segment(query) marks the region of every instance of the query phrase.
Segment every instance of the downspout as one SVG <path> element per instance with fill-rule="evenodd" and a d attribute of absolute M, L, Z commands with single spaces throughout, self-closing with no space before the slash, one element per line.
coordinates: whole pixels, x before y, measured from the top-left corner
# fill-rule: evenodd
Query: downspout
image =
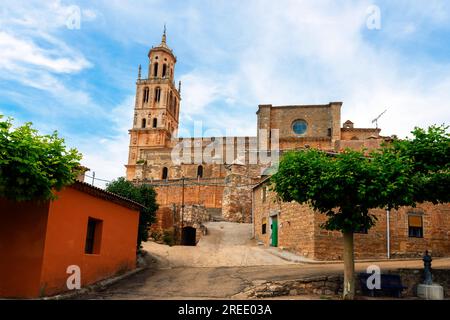
<path fill-rule="evenodd" d="M 255 198 L 254 194 L 254 190 L 252 187 L 252 205 L 251 214 L 252 230 L 252 239 L 255 239 L 255 229 L 254 216 Z"/>
<path fill-rule="evenodd" d="M 390 249 L 390 209 L 388 206 L 386 209 L 386 229 L 387 247 L 387 259 L 390 259 L 390 254 L 391 256 Z"/>

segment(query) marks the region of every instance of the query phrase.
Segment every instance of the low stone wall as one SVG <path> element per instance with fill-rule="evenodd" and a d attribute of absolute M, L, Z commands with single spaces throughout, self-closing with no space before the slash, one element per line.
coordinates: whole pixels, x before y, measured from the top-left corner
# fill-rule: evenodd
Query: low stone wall
<path fill-rule="evenodd" d="M 417 285 L 423 282 L 424 278 L 423 274 L 423 270 L 415 269 L 398 269 L 400 270 L 391 271 L 388 273 L 396 274 L 400 275 L 403 285 L 409 287 L 402 293 L 406 296 L 417 296 Z M 444 288 L 444 297 L 450 297 L 450 270 L 444 269 L 433 269 L 432 272 L 433 278 L 433 282 L 440 285 Z"/>
<path fill-rule="evenodd" d="M 324 276 L 312 277 L 294 280 L 271 281 L 257 280 L 252 282 L 252 286 L 247 287 L 241 294 L 235 296 L 235 298 L 263 298 L 281 296 L 287 296 L 306 295 L 310 294 L 319 295 L 338 295 L 342 290 L 342 277 L 338 275 L 331 276 Z"/>
<path fill-rule="evenodd" d="M 329 276 L 316 276 L 293 280 L 268 281 L 260 280 L 253 281 L 251 285 L 242 292 L 233 297 L 237 299 L 253 299 L 283 296 L 314 295 L 333 296 L 338 296 L 342 295 L 343 275 L 331 275 Z M 402 294 L 403 297 L 417 297 L 417 285 L 423 282 L 423 270 L 415 269 L 401 269 L 389 271 L 386 273 L 400 275 L 403 285 L 407 287 Z M 450 270 L 437 269 L 433 271 L 433 281 L 444 287 L 444 297 L 450 297 Z M 355 282 L 357 295 L 362 295 L 358 278 Z"/>

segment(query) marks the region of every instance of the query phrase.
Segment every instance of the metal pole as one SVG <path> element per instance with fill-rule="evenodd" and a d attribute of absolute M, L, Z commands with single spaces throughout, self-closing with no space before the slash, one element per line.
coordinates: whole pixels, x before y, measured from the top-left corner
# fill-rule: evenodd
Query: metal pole
<path fill-rule="evenodd" d="M 184 224 L 184 193 L 185 183 L 185 179 L 183 175 L 182 180 L 182 198 L 181 215 L 181 228 L 183 228 Z"/>
<path fill-rule="evenodd" d="M 95 172 L 93 172 L 92 183 L 93 187 L 94 186 L 95 178 Z"/>
<path fill-rule="evenodd" d="M 390 209 L 388 208 L 386 208 L 386 226 L 387 244 L 387 259 L 390 259 Z"/>

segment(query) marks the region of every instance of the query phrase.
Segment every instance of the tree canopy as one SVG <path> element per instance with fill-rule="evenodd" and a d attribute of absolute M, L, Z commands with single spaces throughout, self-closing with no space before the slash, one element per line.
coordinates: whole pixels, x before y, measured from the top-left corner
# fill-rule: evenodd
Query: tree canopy
<path fill-rule="evenodd" d="M 141 247 L 141 243 L 148 240 L 149 235 L 148 231 L 150 226 L 154 221 L 156 212 L 158 209 L 158 205 L 156 201 L 156 192 L 153 187 L 146 185 L 140 185 L 136 186 L 132 183 L 123 177 L 121 177 L 107 184 L 106 190 L 142 204 L 145 208 L 141 210 L 140 214 L 137 244 L 139 250 Z"/>
<path fill-rule="evenodd" d="M 12 119 L 4 120 L 0 114 L 0 196 L 16 201 L 37 200 L 49 200 L 55 198 L 54 190 L 59 190 L 63 187 L 72 183 L 75 179 L 82 155 L 75 149 L 67 149 L 63 138 L 59 138 L 56 131 L 50 135 L 40 135 L 37 130 L 32 128 L 32 123 L 28 123 L 13 129 Z"/>
<path fill-rule="evenodd" d="M 370 209 L 379 208 L 397 208 L 401 206 L 415 206 L 416 202 L 449 203 L 450 177 L 450 141 L 446 126 L 432 126 L 426 130 L 417 128 L 412 132 L 413 139 L 397 140 L 392 143 L 372 152 L 367 156 L 364 151 L 347 150 L 338 154 L 334 154 L 312 149 L 289 152 L 283 155 L 277 173 L 272 176 L 273 188 L 283 201 L 295 201 L 301 204 L 308 204 L 319 213 L 326 214 L 328 219 L 321 227 L 331 230 L 341 231 L 344 235 L 344 263 L 346 267 L 344 297 L 347 292 L 351 298 L 354 294 L 354 283 L 348 283 L 353 276 L 353 271 L 348 266 L 353 264 L 353 233 L 362 230 L 369 230 L 376 222 L 376 217 L 370 214 Z"/>

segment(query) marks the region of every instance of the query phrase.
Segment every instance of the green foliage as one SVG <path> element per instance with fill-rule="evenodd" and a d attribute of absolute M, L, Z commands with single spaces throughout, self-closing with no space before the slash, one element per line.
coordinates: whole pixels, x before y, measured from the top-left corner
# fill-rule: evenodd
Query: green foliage
<path fill-rule="evenodd" d="M 156 201 L 156 193 L 152 186 L 142 185 L 136 186 L 129 181 L 127 181 L 123 176 L 107 184 L 106 190 L 142 204 L 145 208 L 141 210 L 140 214 L 138 235 L 137 244 L 137 248 L 140 249 L 142 241 L 147 241 L 149 237 L 149 227 L 154 221 L 156 212 L 158 209 L 158 205 Z"/>
<path fill-rule="evenodd" d="M 274 189 L 283 201 L 295 201 L 308 204 L 315 210 L 328 216 L 328 221 L 322 226 L 329 230 L 339 230 L 345 232 L 352 232 L 365 228 L 369 229 L 375 223 L 375 218 L 367 212 L 373 207 L 377 193 L 377 186 L 373 185 L 374 177 L 374 172 L 368 161 L 361 152 L 349 151 L 336 155 L 329 155 L 324 152 L 316 150 L 306 150 L 308 151 L 289 152 L 282 157 L 278 171 L 272 178 Z"/>
<path fill-rule="evenodd" d="M 415 189 L 414 196 L 414 202 L 420 202 L 429 201 L 435 204 L 440 203 L 446 203 L 450 202 L 450 194 L 448 190 L 450 190 L 450 134 L 448 131 L 449 127 L 444 125 L 439 126 L 432 126 L 425 130 L 420 128 L 416 128 L 412 131 L 413 139 L 399 140 L 394 142 L 391 148 L 385 148 L 384 154 L 397 154 L 407 158 L 412 162 L 414 174 L 414 185 Z"/>
<path fill-rule="evenodd" d="M 11 119 L 4 121 L 0 114 L 0 197 L 5 197 L 16 201 L 37 200 L 47 200 L 55 198 L 54 190 L 59 190 L 63 187 L 72 183 L 76 177 L 81 155 L 76 149 L 67 150 L 63 139 L 59 138 L 56 131 L 50 135 L 39 135 L 38 131 L 32 128 L 32 124 L 28 123 L 17 128 L 13 128 Z"/>
<path fill-rule="evenodd" d="M 308 204 L 315 210 L 328 216 L 328 221 L 322 226 L 329 230 L 338 230 L 344 232 L 353 232 L 365 228 L 370 229 L 375 223 L 375 217 L 369 214 L 371 208 L 396 208 L 409 205 L 414 206 L 416 202 L 429 201 L 435 203 L 449 202 L 450 178 L 449 180 L 450 150 L 449 135 L 445 126 L 438 127 L 434 126 L 426 130 L 417 128 L 412 132 L 415 138 L 395 142 L 391 145 L 371 153 L 369 157 L 362 152 L 348 150 L 335 156 L 316 150 L 289 152 L 282 157 L 278 172 L 271 178 L 273 188 L 284 201 L 295 201 Z"/>

